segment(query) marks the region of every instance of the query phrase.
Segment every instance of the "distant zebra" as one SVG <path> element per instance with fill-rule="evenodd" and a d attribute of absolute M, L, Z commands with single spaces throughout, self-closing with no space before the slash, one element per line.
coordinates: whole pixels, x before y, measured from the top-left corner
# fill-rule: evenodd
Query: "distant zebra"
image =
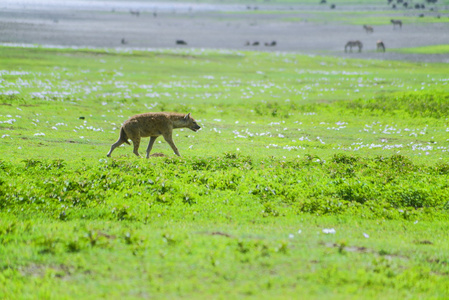
<path fill-rule="evenodd" d="M 137 10 L 133 11 L 135 10 L 130 10 L 130 14 L 138 17 L 139 15 L 140 17 L 140 11 Z"/>
<path fill-rule="evenodd" d="M 395 20 L 391 19 L 391 23 L 393 24 L 395 30 L 396 26 L 397 24 L 401 29 L 402 27 L 402 21 L 400 20 Z"/>
<path fill-rule="evenodd" d="M 372 26 L 364 25 L 363 26 L 364 30 L 365 28 L 366 33 L 373 33 L 373 31 L 374 31 Z"/>
<path fill-rule="evenodd" d="M 383 42 L 384 41 L 378 40 L 376 44 L 377 46 L 377 51 L 381 51 L 380 50 L 384 52 L 385 52 L 385 46 Z"/>
<path fill-rule="evenodd" d="M 345 51 L 346 53 L 349 47 L 349 52 L 352 52 L 352 48 L 354 47 L 358 47 L 359 51 L 357 52 L 361 52 L 362 50 L 363 45 L 360 41 L 356 40 L 358 41 L 348 41 L 345 46 Z"/>

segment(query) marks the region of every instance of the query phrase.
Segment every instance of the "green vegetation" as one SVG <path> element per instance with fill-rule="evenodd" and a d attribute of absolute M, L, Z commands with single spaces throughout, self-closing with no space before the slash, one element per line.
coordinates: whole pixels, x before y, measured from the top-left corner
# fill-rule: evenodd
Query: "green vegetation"
<path fill-rule="evenodd" d="M 393 3 L 398 7 L 394 9 L 387 2 L 350 0 L 341 2 L 337 1 L 329 1 L 325 4 L 319 4 L 320 0 L 309 0 L 298 2 L 294 0 L 290 1 L 269 1 L 261 0 L 264 4 L 255 2 L 250 4 L 241 3 L 247 7 L 247 10 L 225 11 L 223 15 L 231 15 L 234 17 L 241 15 L 242 19 L 246 16 L 261 15 L 270 15 L 270 18 L 286 22 L 311 22 L 323 24 L 339 24 L 358 25 L 362 26 L 366 24 L 373 26 L 391 26 L 390 19 L 400 19 L 406 27 L 409 24 L 448 23 L 449 19 L 448 12 L 446 8 L 449 4 L 449 0 L 439 1 L 435 4 L 406 2 L 410 5 L 406 8 L 401 4 Z M 423 4 L 427 7 L 424 9 L 414 9 L 415 4 Z M 330 9 L 330 4 L 335 4 L 337 9 Z M 282 3 L 291 5 L 278 6 Z M 217 0 L 217 4 L 221 4 Z M 257 4 L 261 4 L 260 8 Z"/>
<path fill-rule="evenodd" d="M 426 23 L 445 23 L 449 22 L 449 17 L 442 17 L 436 13 L 427 14 L 422 17 L 421 18 L 417 12 L 415 16 L 404 16 L 404 13 L 392 10 L 386 17 L 386 11 L 361 11 L 355 12 L 349 11 L 345 12 L 327 11 L 311 11 L 307 13 L 307 17 L 304 15 L 296 18 L 294 13 L 291 17 L 282 17 L 282 21 L 299 22 L 305 20 L 318 23 L 337 23 L 355 25 L 363 25 L 368 24 L 374 26 L 391 25 L 390 20 L 396 18 L 400 19 L 406 27 L 407 24 Z"/>
<path fill-rule="evenodd" d="M 446 299 L 449 295 L 448 227 L 449 171 L 449 101 L 447 65 L 372 61 L 278 53 L 188 50 L 176 51 L 122 51 L 107 49 L 61 49 L 0 47 L 0 242 L 0 299 L 148 298 L 281 298 L 390 299 Z M 133 114 L 149 111 L 191 112 L 203 129 L 198 132 L 176 130 L 173 137 L 183 158 L 176 157 L 162 138 L 153 146 L 153 152 L 163 153 L 164 157 L 136 158 L 128 144 L 115 150 L 111 159 L 105 155 L 118 137 L 120 124 Z M 139 152 L 144 153 L 148 139 L 144 139 Z"/>
<path fill-rule="evenodd" d="M 449 45 L 434 45 L 432 46 L 428 46 L 412 48 L 411 48 L 389 49 L 392 51 L 404 53 L 408 53 L 427 54 L 448 54 L 449 52 Z"/>
<path fill-rule="evenodd" d="M 321 0 L 303 0 L 299 2 L 296 0 L 253 0 L 249 1 L 237 0 L 230 0 L 225 3 L 232 3 L 246 5 L 250 4 L 251 5 L 260 4 L 266 5 L 275 4 L 308 5 L 316 5 L 327 6 L 331 4 L 342 5 L 359 5 L 388 6 L 387 1 L 371 0 L 328 0 L 326 4 L 320 4 Z M 223 0 L 198 0 L 195 2 L 203 2 L 212 3 L 223 4 Z M 436 5 L 440 5 L 444 6 L 449 4 L 449 0 L 438 0 Z M 177 0 L 174 2 L 185 2 L 189 3 L 192 1 L 186 0 Z M 403 7 L 400 5 L 397 6 L 401 9 Z"/>

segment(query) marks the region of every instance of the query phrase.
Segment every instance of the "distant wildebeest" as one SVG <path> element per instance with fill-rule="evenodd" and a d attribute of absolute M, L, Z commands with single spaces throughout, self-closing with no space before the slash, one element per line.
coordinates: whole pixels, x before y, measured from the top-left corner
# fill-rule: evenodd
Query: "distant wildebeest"
<path fill-rule="evenodd" d="M 260 42 L 259 41 L 249 42 L 251 41 L 246 41 L 245 46 L 259 46 L 260 44 Z M 267 45 L 267 43 L 264 44 Z"/>
<path fill-rule="evenodd" d="M 187 43 L 183 40 L 176 40 L 176 44 L 179 45 L 187 45 Z"/>
<path fill-rule="evenodd" d="M 352 52 L 352 48 L 354 47 L 358 47 L 359 51 L 357 52 L 361 52 L 362 50 L 363 45 L 360 41 L 356 40 L 357 41 L 348 41 L 345 46 L 345 52 L 348 52 L 348 48 L 349 48 L 349 52 Z"/>
<path fill-rule="evenodd" d="M 138 151 L 141 139 L 144 137 L 151 137 L 146 152 L 146 156 L 148 159 L 156 138 L 162 135 L 165 140 L 171 147 L 176 155 L 180 156 L 179 152 L 173 141 L 172 136 L 173 129 L 180 128 L 188 128 L 195 132 L 201 128 L 189 114 L 160 112 L 158 113 L 147 113 L 135 115 L 123 123 L 120 129 L 120 135 L 118 140 L 112 146 L 107 156 L 110 157 L 114 149 L 125 143 L 129 144 L 128 139 L 132 140 L 134 149 L 133 152 L 135 155 L 140 156 Z"/>
<path fill-rule="evenodd" d="M 130 14 L 133 15 L 138 16 L 136 17 L 140 16 L 140 11 L 136 10 L 130 10 Z"/>
<path fill-rule="evenodd" d="M 326 4 L 328 2 L 325 0 L 321 0 L 320 3 L 321 4 Z"/>
<path fill-rule="evenodd" d="M 276 46 L 277 42 L 276 44 L 276 41 L 272 41 L 271 43 L 266 42 L 265 45 L 266 46 Z"/>
<path fill-rule="evenodd" d="M 126 38 L 122 38 L 121 40 L 121 44 L 125 44 L 128 42 L 124 39 Z"/>
<path fill-rule="evenodd" d="M 384 41 L 378 40 L 376 44 L 377 46 L 377 51 L 381 51 L 385 52 L 385 46 L 383 42 Z"/>
<path fill-rule="evenodd" d="M 406 2 L 404 2 L 403 5 L 406 9 L 408 7 L 408 3 Z"/>
<path fill-rule="evenodd" d="M 397 20 L 391 19 L 391 21 L 390 21 L 393 25 L 395 30 L 396 26 L 397 24 L 401 29 L 402 27 L 402 22 L 401 20 Z"/>
<path fill-rule="evenodd" d="M 392 3 L 392 0 L 387 0 L 389 5 L 390 4 Z"/>
<path fill-rule="evenodd" d="M 331 4 L 330 8 L 333 9 L 337 8 L 336 7 L 336 5 L 335 4 Z"/>
<path fill-rule="evenodd" d="M 374 30 L 372 26 L 364 25 L 363 26 L 364 30 L 365 28 L 366 33 L 373 33 Z"/>

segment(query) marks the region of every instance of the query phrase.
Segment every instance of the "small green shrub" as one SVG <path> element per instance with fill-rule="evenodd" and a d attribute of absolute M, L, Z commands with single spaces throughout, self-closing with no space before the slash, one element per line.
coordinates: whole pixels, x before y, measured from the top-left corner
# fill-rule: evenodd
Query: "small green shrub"
<path fill-rule="evenodd" d="M 341 102 L 345 109 L 349 109 L 353 111 L 366 112 L 377 115 L 394 115 L 401 112 L 405 112 L 414 118 L 421 117 L 439 118 L 447 116 L 449 113 L 449 93 L 442 91 L 425 92 L 421 91 L 419 92 L 403 92 L 397 93 L 392 97 L 391 95 L 375 97 L 374 99 L 359 99 L 348 102 Z"/>

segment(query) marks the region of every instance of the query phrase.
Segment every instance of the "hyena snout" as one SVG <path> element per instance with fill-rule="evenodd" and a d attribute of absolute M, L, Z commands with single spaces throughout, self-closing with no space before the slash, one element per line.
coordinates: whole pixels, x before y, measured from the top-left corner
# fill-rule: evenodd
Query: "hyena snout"
<path fill-rule="evenodd" d="M 197 123 L 193 124 L 188 128 L 195 132 L 199 130 L 200 129 L 202 128 L 197 124 L 195 124 Z"/>

